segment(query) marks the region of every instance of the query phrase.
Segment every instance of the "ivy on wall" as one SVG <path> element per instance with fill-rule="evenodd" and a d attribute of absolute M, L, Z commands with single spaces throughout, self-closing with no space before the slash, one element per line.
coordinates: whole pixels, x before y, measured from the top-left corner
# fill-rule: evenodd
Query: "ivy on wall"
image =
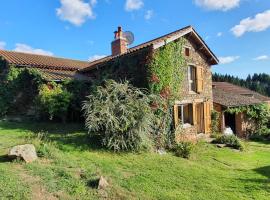
<path fill-rule="evenodd" d="M 153 53 L 152 61 L 150 62 L 148 67 L 149 69 L 149 75 L 148 79 L 150 92 L 155 94 L 159 94 L 166 99 L 173 100 L 180 99 L 182 85 L 185 72 L 187 66 L 186 61 L 182 53 L 183 49 L 183 45 L 185 44 L 185 39 L 181 38 L 178 42 L 172 42 L 166 45 Z"/>
<path fill-rule="evenodd" d="M 16 68 L 13 66 L 9 66 L 5 73 L 2 73 L 0 79 L 0 116 L 4 115 L 11 111 L 19 113 L 21 111 L 25 110 L 29 104 L 29 106 L 33 105 L 33 100 L 38 90 L 39 85 L 43 84 L 43 79 L 41 75 L 37 70 L 25 68 Z"/>

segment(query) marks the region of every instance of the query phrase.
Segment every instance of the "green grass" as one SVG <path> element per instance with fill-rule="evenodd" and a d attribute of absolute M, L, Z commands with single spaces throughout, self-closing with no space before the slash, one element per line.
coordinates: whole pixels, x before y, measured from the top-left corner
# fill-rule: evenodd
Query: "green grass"
<path fill-rule="evenodd" d="M 227 148 L 219 149 L 210 144 L 200 143 L 196 148 L 189 160 L 176 157 L 171 154 L 161 156 L 153 153 L 127 153 L 117 154 L 99 149 L 94 140 L 89 139 L 81 125 L 14 123 L 0 122 L 0 199 L 34 199 L 41 191 L 33 187 L 33 183 L 42 189 L 42 194 L 59 199 L 101 199 L 105 198 L 114 199 L 192 199 L 196 200 L 205 199 L 239 200 L 244 199 L 269 199 L 270 191 L 270 144 L 255 142 L 247 142 L 245 152 L 240 152 Z M 33 142 L 45 157 L 31 164 L 24 164 L 20 162 L 10 162 L 4 157 L 10 147 L 17 144 L 28 143 Z M 106 176 L 111 186 L 104 192 L 97 191 L 93 186 L 99 175 Z M 47 132 L 49 141 L 45 142 L 28 136 L 41 132 Z"/>

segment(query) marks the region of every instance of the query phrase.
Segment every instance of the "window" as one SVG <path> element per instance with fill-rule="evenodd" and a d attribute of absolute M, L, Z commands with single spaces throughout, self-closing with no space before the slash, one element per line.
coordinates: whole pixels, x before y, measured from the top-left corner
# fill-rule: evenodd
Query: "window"
<path fill-rule="evenodd" d="M 196 67 L 192 66 L 189 66 L 188 69 L 188 79 L 189 87 L 189 91 L 194 91 L 195 93 L 196 89 Z"/>
<path fill-rule="evenodd" d="M 185 56 L 189 57 L 190 55 L 190 48 L 186 47 L 185 48 Z"/>
<path fill-rule="evenodd" d="M 179 105 L 178 108 L 178 118 L 180 122 L 181 123 L 185 125 L 186 124 L 194 125 L 193 124 L 193 105 L 191 104 L 187 104 L 183 105 Z"/>

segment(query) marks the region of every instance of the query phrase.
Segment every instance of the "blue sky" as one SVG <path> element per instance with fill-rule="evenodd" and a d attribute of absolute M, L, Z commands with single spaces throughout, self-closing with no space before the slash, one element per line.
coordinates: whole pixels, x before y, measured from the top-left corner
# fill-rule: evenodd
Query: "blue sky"
<path fill-rule="evenodd" d="M 222 64 L 213 67 L 213 71 L 224 74 L 226 73 L 243 77 L 250 73 L 270 73 L 270 0 L 264 0 L 48 0 L 2 0 L 0 16 L 0 48 L 9 50 L 13 50 L 85 60 L 96 58 L 111 54 L 110 44 L 113 39 L 113 33 L 120 24 L 124 30 L 132 31 L 135 35 L 135 45 L 139 44 L 191 24 L 203 38 L 216 55 L 220 58 Z"/>

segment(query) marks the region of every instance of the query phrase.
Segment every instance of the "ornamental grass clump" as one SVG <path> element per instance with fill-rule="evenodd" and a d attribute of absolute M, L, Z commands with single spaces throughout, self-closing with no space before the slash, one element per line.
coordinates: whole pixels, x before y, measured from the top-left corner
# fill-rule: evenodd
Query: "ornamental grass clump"
<path fill-rule="evenodd" d="M 83 104 L 83 109 L 85 116 L 85 124 L 88 131 L 91 136 L 98 134 L 102 141 L 102 145 L 107 148 L 114 151 L 136 151 L 151 147 L 152 142 L 151 135 L 153 128 L 153 123 L 155 117 L 150 105 L 151 101 L 151 97 L 141 90 L 130 85 L 129 82 L 118 83 L 112 80 L 106 81 L 104 86 L 98 86 L 95 92 L 87 97 L 87 99 Z"/>

